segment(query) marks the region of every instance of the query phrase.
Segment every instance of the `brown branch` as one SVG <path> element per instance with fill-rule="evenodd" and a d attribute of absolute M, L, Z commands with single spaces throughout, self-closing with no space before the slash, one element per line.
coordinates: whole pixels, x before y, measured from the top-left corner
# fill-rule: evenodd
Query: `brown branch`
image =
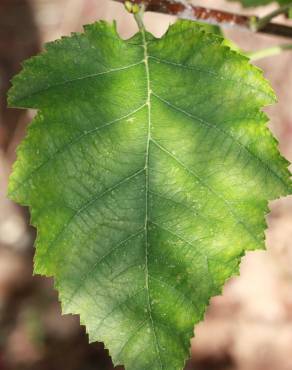
<path fill-rule="evenodd" d="M 234 27 L 255 32 L 257 22 L 259 18 L 255 16 L 247 16 L 224 11 L 188 4 L 184 1 L 162 0 L 131 0 L 132 3 L 138 4 L 145 3 L 145 10 L 148 11 L 158 12 L 176 16 L 180 18 L 194 20 L 225 27 Z M 292 27 L 277 23 L 270 22 L 256 32 L 291 38 L 292 38 Z M 122 3 L 126 2 L 123 0 L 114 0 Z"/>

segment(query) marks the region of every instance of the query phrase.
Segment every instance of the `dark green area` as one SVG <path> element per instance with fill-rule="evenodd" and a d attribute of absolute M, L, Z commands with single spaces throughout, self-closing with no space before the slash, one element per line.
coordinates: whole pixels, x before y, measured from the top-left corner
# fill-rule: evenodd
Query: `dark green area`
<path fill-rule="evenodd" d="M 228 0 L 231 1 L 235 1 L 239 2 L 245 7 L 254 7 L 267 5 L 272 3 L 276 1 L 273 0 Z M 291 3 L 291 0 L 277 0 L 276 2 L 280 5 L 283 5 Z"/>

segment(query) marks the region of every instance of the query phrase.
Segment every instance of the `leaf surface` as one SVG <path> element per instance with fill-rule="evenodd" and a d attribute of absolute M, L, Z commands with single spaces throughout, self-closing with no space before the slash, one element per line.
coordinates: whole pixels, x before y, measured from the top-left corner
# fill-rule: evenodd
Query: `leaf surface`
<path fill-rule="evenodd" d="M 270 4 L 274 2 L 274 0 L 228 0 L 231 1 L 235 1 L 239 2 L 245 7 L 251 7 L 264 6 Z M 279 5 L 283 5 L 291 3 L 291 0 L 276 0 Z"/>
<path fill-rule="evenodd" d="M 226 279 L 237 273 L 240 260 L 245 251 L 264 248 L 265 217 L 268 200 L 291 193 L 291 185 L 286 161 L 279 154 L 276 143 L 266 126 L 267 118 L 260 108 L 274 101 L 274 94 L 261 72 L 244 57 L 222 45 L 222 39 L 187 21 L 179 21 L 160 40 L 142 31 L 129 40 L 121 40 L 114 26 L 101 21 L 85 28 L 85 32 L 48 44 L 44 53 L 26 62 L 23 71 L 14 80 L 9 99 L 12 106 L 36 108 L 38 112 L 19 151 L 9 188 L 10 197 L 19 203 L 30 206 L 32 222 L 38 229 L 34 273 L 54 276 L 64 313 L 77 313 L 88 330 L 90 341 L 104 341 L 109 350 L 115 364 L 124 364 L 127 370 L 181 370 L 187 358 L 194 324 L 201 320 L 210 297 L 219 294 Z"/>

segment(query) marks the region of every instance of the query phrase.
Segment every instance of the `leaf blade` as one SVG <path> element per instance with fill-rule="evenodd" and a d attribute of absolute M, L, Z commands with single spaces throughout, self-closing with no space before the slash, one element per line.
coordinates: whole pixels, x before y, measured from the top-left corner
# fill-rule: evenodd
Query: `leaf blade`
<path fill-rule="evenodd" d="M 170 27 L 164 38 L 156 39 L 150 34 L 139 34 L 130 40 L 121 40 L 113 27 L 103 22 L 86 27 L 85 33 L 50 45 L 47 52 L 28 63 L 20 76 L 16 78 L 10 97 L 11 104 L 40 108 L 39 113 L 19 151 L 18 159 L 10 184 L 10 195 L 15 201 L 31 206 L 32 222 L 38 229 L 37 250 L 35 258 L 35 272 L 55 277 L 64 313 L 78 313 L 89 334 L 91 341 L 101 340 L 105 342 L 116 364 L 123 363 L 129 369 L 181 369 L 186 358 L 194 323 L 200 321 L 211 296 L 219 293 L 225 280 L 238 272 L 238 264 L 245 251 L 264 247 L 265 214 L 267 214 L 267 200 L 291 193 L 291 185 L 286 161 L 279 156 L 275 141 L 265 126 L 267 120 L 260 108 L 274 101 L 274 94 L 259 70 L 248 64 L 247 59 L 221 45 L 223 39 L 203 32 L 193 22 L 181 21 Z M 141 349 L 146 348 L 141 357 Z"/>
<path fill-rule="evenodd" d="M 231 1 L 235 1 L 239 2 L 245 7 L 251 7 L 264 6 L 272 3 L 274 1 L 270 0 L 228 0 Z M 280 6 L 281 5 L 289 4 L 290 0 L 277 0 Z"/>

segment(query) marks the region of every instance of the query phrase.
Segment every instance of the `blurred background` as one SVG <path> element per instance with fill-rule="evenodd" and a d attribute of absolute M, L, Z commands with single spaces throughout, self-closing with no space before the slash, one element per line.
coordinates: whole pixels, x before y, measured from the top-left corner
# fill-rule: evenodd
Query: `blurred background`
<path fill-rule="evenodd" d="M 44 43 L 82 29 L 82 25 L 100 19 L 117 20 L 118 28 L 123 38 L 132 35 L 136 29 L 133 18 L 124 11 L 123 6 L 108 0 L 0 0 L 0 370 L 113 370 L 110 356 L 100 343 L 89 344 L 84 328 L 80 327 L 78 317 L 68 315 L 61 316 L 57 294 L 50 279 L 32 275 L 33 247 L 35 232 L 29 225 L 29 215 L 27 210 L 19 207 L 8 200 L 6 196 L 8 177 L 16 155 L 15 149 L 24 136 L 27 124 L 34 115 L 33 111 L 6 109 L 6 95 L 11 77 L 19 71 L 21 61 L 41 51 Z M 195 339 L 191 342 L 192 358 L 186 366 L 186 370 L 292 370 L 292 197 L 275 201 L 270 204 L 271 212 L 267 219 L 269 227 L 266 232 L 267 252 L 249 253 L 243 260 L 241 266 L 241 276 L 227 282 L 222 296 L 213 298 L 204 321 L 197 326 Z M 279 56 L 269 57 L 258 62 L 278 95 L 278 104 L 266 109 L 271 119 L 270 128 L 278 139 L 281 153 L 292 162 L 292 51 Z M 284 41 L 276 37 L 256 35 L 234 30 L 227 30 L 226 35 L 246 50 L 253 50 L 277 44 Z M 193 3 L 247 13 L 264 14 L 274 8 L 275 3 L 267 7 L 249 10 L 241 9 L 239 5 L 221 0 L 201 0 Z M 146 27 L 157 36 L 162 35 L 174 18 L 150 13 L 145 16 Z"/>

